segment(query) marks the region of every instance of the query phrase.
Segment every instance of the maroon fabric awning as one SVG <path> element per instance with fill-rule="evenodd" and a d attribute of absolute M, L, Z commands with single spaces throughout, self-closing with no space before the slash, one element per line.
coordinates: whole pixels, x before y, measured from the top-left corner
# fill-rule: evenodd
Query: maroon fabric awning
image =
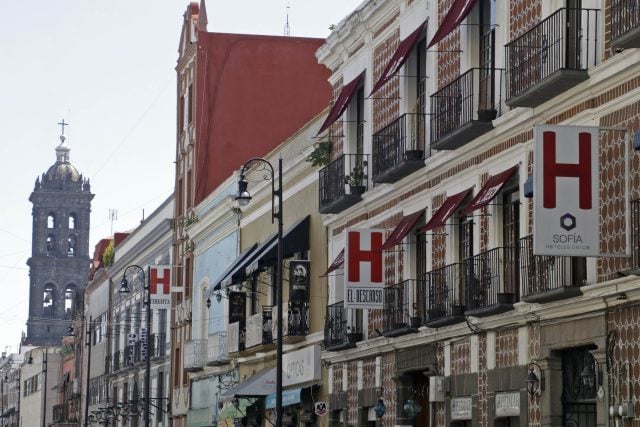
<path fill-rule="evenodd" d="M 381 250 L 386 250 L 390 249 L 400 243 L 408 234 L 413 228 L 424 212 L 425 211 L 419 211 L 405 217 L 401 220 L 387 239 L 382 245 Z"/>
<path fill-rule="evenodd" d="M 378 90 L 395 75 L 406 61 L 411 51 L 419 39 L 423 32 L 426 24 L 426 21 L 412 33 L 408 37 L 401 41 L 397 49 L 391 59 L 386 66 L 380 77 L 374 86 L 370 94 L 370 96 Z"/>
<path fill-rule="evenodd" d="M 441 206 L 424 227 L 422 227 L 417 231 L 421 232 L 425 232 L 444 225 L 448 218 L 450 217 L 463 201 L 467 195 L 472 191 L 472 187 L 461 192 L 448 197 Z"/>
<path fill-rule="evenodd" d="M 447 13 L 435 34 L 426 48 L 430 48 L 442 40 L 462 22 L 467 16 L 477 1 L 478 0 L 454 0 L 454 2 Z"/>
<path fill-rule="evenodd" d="M 345 249 L 342 249 L 341 251 L 331 264 L 325 273 L 321 276 L 319 277 L 326 277 L 332 272 L 339 269 L 343 267 L 345 255 Z"/>
<path fill-rule="evenodd" d="M 345 86 L 344 85 L 340 93 L 318 133 L 319 134 L 329 128 L 344 112 L 359 86 L 364 79 L 366 70 Z"/>
<path fill-rule="evenodd" d="M 484 185 L 468 206 L 467 206 L 461 211 L 461 215 L 466 215 L 485 206 L 492 201 L 497 194 L 518 168 L 518 164 L 496 175 L 491 176 Z"/>

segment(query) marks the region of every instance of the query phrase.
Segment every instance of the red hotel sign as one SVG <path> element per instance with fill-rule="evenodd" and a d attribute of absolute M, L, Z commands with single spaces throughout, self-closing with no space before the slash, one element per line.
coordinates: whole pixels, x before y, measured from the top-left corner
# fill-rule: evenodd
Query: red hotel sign
<path fill-rule="evenodd" d="M 600 220 L 599 179 L 599 127 L 536 125 L 534 131 L 534 255 L 582 256 L 600 256 L 600 238 L 599 234 Z"/>
<path fill-rule="evenodd" d="M 345 308 L 361 308 L 376 309 L 383 308 L 383 297 L 384 279 L 382 246 L 384 238 L 384 231 L 373 229 L 348 229 L 345 231 L 346 237 L 345 264 Z"/>
<path fill-rule="evenodd" d="M 171 266 L 149 266 L 149 285 L 151 300 L 151 309 L 171 309 Z"/>

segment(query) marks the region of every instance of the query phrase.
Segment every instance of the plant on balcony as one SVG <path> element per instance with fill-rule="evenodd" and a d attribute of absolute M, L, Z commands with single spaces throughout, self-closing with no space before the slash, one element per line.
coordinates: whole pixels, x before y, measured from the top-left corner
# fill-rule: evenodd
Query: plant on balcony
<path fill-rule="evenodd" d="M 313 166 L 323 166 L 327 165 L 330 161 L 331 151 L 331 142 L 327 140 L 328 141 L 322 141 L 314 145 L 314 149 L 307 157 L 305 160 Z"/>
<path fill-rule="evenodd" d="M 350 174 L 345 175 L 345 183 L 350 186 L 351 194 L 363 194 L 365 190 L 365 184 L 368 178 L 366 174 L 367 161 L 363 161 L 356 164 L 352 170 Z"/>

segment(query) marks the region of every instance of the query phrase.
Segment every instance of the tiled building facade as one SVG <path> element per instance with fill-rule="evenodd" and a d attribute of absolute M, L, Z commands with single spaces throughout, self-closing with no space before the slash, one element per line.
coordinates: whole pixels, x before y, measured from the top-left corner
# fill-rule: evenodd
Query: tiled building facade
<path fill-rule="evenodd" d="M 316 56 L 331 69 L 335 103 L 344 102 L 349 83 L 362 72 L 365 76 L 325 135 L 332 141 L 332 163 L 320 172 L 321 209 L 329 235 L 329 261 L 336 259 L 345 246 L 345 228 L 385 228 L 387 237 L 398 234 L 398 223 L 412 228 L 384 252 L 385 305 L 381 310 L 344 308 L 344 270 L 338 269 L 328 276 L 329 296 L 323 357 L 330 370 L 330 425 L 453 425 L 457 426 L 524 425 L 609 425 L 634 419 L 640 408 L 633 384 L 636 380 L 634 292 L 638 262 L 637 183 L 639 160 L 632 143 L 638 124 L 635 32 L 638 22 L 621 1 L 573 2 L 528 0 L 508 2 L 440 1 L 364 2 L 334 30 Z M 543 124 L 599 126 L 601 254 L 591 258 L 543 256 L 533 254 L 533 200 L 527 182 L 534 169 L 534 126 Z M 367 184 L 358 195 L 348 179 L 338 195 L 344 202 L 321 200 L 331 182 L 331 170 L 341 161 L 335 181 L 364 163 Z M 467 209 L 484 186 L 505 174 L 497 193 L 486 204 Z M 405 61 L 378 90 L 376 83 L 398 57 Z M 426 21 L 425 29 L 417 42 L 399 54 L 410 34 Z M 408 121 L 404 116 L 417 111 L 425 120 Z M 418 167 L 413 162 L 416 148 L 422 151 Z M 409 402 L 417 402 L 422 410 L 413 414 Z M 409 215 L 422 211 L 417 220 L 407 223 Z M 376 413 L 384 402 L 385 414 Z M 457 22 L 450 11 L 464 18 Z"/>

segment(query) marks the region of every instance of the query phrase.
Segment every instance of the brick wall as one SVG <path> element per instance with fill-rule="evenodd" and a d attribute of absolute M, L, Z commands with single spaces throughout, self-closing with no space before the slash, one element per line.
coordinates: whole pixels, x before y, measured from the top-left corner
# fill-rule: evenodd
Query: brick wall
<path fill-rule="evenodd" d="M 470 341 L 469 336 L 451 344 L 451 375 L 458 375 L 470 373 Z"/>
<path fill-rule="evenodd" d="M 501 368 L 517 366 L 518 362 L 518 329 L 504 329 L 496 332 L 495 341 L 495 351 L 496 367 Z"/>
<path fill-rule="evenodd" d="M 509 21 L 510 25 L 509 32 L 511 40 L 519 36 L 539 22 L 541 18 L 542 4 L 541 0 L 509 0 L 510 12 L 510 17 Z"/>
<path fill-rule="evenodd" d="M 373 133 L 375 133 L 399 117 L 399 82 L 401 78 L 398 73 L 384 85 L 372 96 L 373 122 Z M 398 47 L 399 41 L 399 29 L 396 29 L 391 35 L 375 47 L 374 52 L 374 56 L 373 83 L 377 82 L 387 64 Z"/>
<path fill-rule="evenodd" d="M 442 88 L 452 81 L 459 77 L 460 73 L 460 51 L 461 47 L 460 42 L 460 31 L 458 27 L 434 47 L 438 51 L 437 58 L 438 64 L 437 68 L 438 72 L 438 88 Z M 438 26 L 439 26 L 452 4 L 454 0 L 440 0 L 438 3 Z"/>
<path fill-rule="evenodd" d="M 331 159 L 334 160 L 341 156 L 343 153 L 344 125 L 342 120 L 338 120 L 330 126 L 329 131 L 329 138 L 332 144 L 331 147 Z M 332 104 L 334 103 L 342 90 L 343 86 L 343 80 L 339 79 L 333 86 L 333 100 Z"/>
<path fill-rule="evenodd" d="M 541 336 L 539 324 L 529 325 L 528 332 L 529 341 L 528 346 L 528 360 L 531 361 L 536 360 L 540 358 L 540 350 Z M 533 399 L 528 399 L 528 409 L 529 427 L 539 427 L 541 423 L 540 396 L 537 396 Z"/>

